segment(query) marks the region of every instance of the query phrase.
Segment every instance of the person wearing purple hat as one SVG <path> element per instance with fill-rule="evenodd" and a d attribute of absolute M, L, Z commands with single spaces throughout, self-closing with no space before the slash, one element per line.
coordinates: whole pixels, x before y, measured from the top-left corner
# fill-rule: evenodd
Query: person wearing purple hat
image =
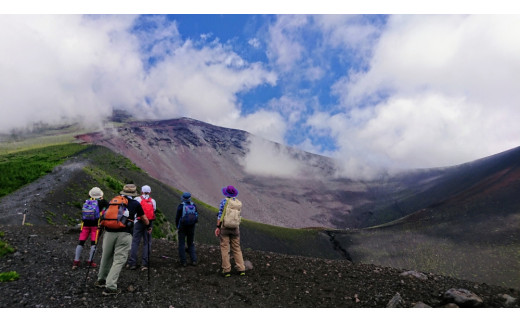
<path fill-rule="evenodd" d="M 232 185 L 222 188 L 222 192 L 225 197 L 220 204 L 217 220 L 217 227 L 214 234 L 220 239 L 220 244 L 222 263 L 222 273 L 223 277 L 231 277 L 231 265 L 229 253 L 231 249 L 237 270 L 240 276 L 245 276 L 245 267 L 242 253 L 240 245 L 240 234 L 239 227 L 241 216 L 242 203 L 237 198 L 238 194 L 238 190 L 234 187 Z"/>

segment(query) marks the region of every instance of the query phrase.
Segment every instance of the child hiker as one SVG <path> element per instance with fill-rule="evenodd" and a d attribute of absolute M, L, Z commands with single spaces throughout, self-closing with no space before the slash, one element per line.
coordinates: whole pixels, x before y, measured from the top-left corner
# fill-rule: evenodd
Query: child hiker
<path fill-rule="evenodd" d="M 97 187 L 93 187 L 89 192 L 90 198 L 84 202 L 82 210 L 82 217 L 81 230 L 79 238 L 79 242 L 76 248 L 72 269 L 77 269 L 80 265 L 80 257 L 84 246 L 87 239 L 90 237 L 90 246 L 91 246 L 88 260 L 86 262 L 87 266 L 97 267 L 97 264 L 92 261 L 92 258 L 96 247 L 97 239 L 99 233 L 98 229 L 98 225 L 100 214 L 102 214 L 108 206 L 108 202 L 103 199 L 103 191 Z"/>

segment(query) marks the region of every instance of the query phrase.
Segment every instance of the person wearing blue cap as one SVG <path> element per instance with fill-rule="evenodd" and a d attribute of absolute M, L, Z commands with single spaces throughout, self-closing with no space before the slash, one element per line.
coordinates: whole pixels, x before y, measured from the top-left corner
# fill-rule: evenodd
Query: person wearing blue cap
<path fill-rule="evenodd" d="M 185 267 L 187 266 L 186 253 L 186 244 L 191 261 L 191 265 L 196 266 L 197 264 L 197 257 L 194 243 L 195 225 L 198 221 L 198 214 L 196 205 L 191 200 L 191 193 L 185 191 L 181 198 L 181 202 L 178 207 L 176 215 L 176 226 L 178 230 L 178 248 L 179 258 L 181 266 Z"/>

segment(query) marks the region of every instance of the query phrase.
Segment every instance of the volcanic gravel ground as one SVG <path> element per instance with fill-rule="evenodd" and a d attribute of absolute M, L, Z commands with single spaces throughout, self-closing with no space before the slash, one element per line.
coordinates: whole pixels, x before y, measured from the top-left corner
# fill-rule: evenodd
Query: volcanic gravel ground
<path fill-rule="evenodd" d="M 216 308 L 314 308 L 385 307 L 398 292 L 404 301 L 401 306 L 412 307 L 421 302 L 432 307 L 445 307 L 447 302 L 441 297 L 449 288 L 463 288 L 473 292 L 483 299 L 482 307 L 505 307 L 503 293 L 518 299 L 520 291 L 428 274 L 426 281 L 410 276 L 401 276 L 402 270 L 362 264 L 353 264 L 346 260 L 326 260 L 247 250 L 243 250 L 245 260 L 251 263 L 253 268 L 248 270 L 246 276 L 234 275 L 225 279 L 218 274 L 220 267 L 220 253 L 217 245 L 196 245 L 199 261 L 197 266 L 179 267 L 175 242 L 153 239 L 150 274 L 146 271 L 123 269 L 118 283 L 121 293 L 116 296 L 102 296 L 102 290 L 93 286 L 97 276 L 97 268 L 88 270 L 83 266 L 76 270 L 71 269 L 74 252 L 80 229 L 64 226 L 0 226 L 0 231 L 5 235 L 1 239 L 17 250 L 0 258 L 0 272 L 16 271 L 20 276 L 18 280 L 0 283 L 0 308 L 72 308 L 99 307 L 141 308 L 145 307 Z M 94 260 L 99 263 L 102 249 L 100 245 Z M 88 247 L 82 253 L 83 260 L 87 257 Z M 518 307 L 518 301 L 507 306 Z"/>

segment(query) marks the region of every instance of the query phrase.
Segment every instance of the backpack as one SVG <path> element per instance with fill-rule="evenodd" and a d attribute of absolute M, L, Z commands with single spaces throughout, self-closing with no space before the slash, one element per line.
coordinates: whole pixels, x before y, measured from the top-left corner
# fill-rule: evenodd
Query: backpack
<path fill-rule="evenodd" d="M 147 219 L 150 220 L 150 221 L 155 219 L 155 212 L 153 207 L 152 198 L 150 197 L 147 199 L 141 196 L 141 202 L 140 202 Z"/>
<path fill-rule="evenodd" d="M 239 227 L 241 220 L 241 216 L 242 202 L 235 198 L 228 198 L 224 206 L 224 210 L 221 218 L 222 220 L 222 227 L 227 228 L 233 229 Z"/>
<path fill-rule="evenodd" d="M 116 196 L 109 202 L 109 206 L 101 218 L 100 225 L 110 229 L 118 229 L 127 227 L 128 218 L 125 214 L 126 209 L 127 211 L 128 199 L 123 196 Z"/>
<path fill-rule="evenodd" d="M 98 202 L 96 199 L 87 199 L 83 205 L 82 210 L 82 220 L 84 221 L 91 220 L 95 220 L 99 219 L 100 215 L 100 212 Z"/>
<path fill-rule="evenodd" d="M 196 207 L 192 202 L 188 202 L 188 203 L 183 202 L 183 210 L 182 215 L 179 222 L 179 228 L 182 226 L 186 226 L 195 224 L 198 220 L 198 213 L 196 209 Z"/>

